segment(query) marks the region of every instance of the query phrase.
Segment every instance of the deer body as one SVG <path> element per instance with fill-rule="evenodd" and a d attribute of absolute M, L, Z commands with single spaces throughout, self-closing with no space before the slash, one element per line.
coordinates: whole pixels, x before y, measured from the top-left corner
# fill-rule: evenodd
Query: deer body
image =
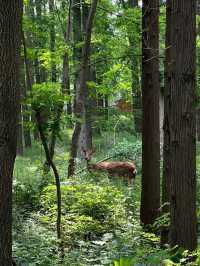
<path fill-rule="evenodd" d="M 95 164 L 88 164 L 88 169 L 91 170 L 96 170 L 103 171 L 107 172 L 110 176 L 115 176 L 122 177 L 123 179 L 128 181 L 128 184 L 131 184 L 135 178 L 136 172 L 136 168 L 134 164 L 135 163 L 125 162 L 119 162 L 115 161 L 117 162 L 103 162 Z"/>
<path fill-rule="evenodd" d="M 91 163 L 90 162 L 92 153 L 94 152 L 90 151 L 85 151 L 85 159 L 87 163 L 87 167 L 89 171 L 93 171 L 92 170 L 96 171 L 100 171 L 107 172 L 109 176 L 117 176 L 122 178 L 127 181 L 128 181 L 128 184 L 134 183 L 133 182 L 137 173 L 135 164 L 132 162 L 123 162 L 119 161 L 107 162 L 100 162 L 95 164 Z"/>

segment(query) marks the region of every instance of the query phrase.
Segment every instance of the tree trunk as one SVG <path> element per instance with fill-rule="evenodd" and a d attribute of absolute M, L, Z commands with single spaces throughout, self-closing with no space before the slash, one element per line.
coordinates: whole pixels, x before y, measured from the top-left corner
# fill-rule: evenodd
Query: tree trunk
<path fill-rule="evenodd" d="M 51 80 L 52 82 L 56 82 L 57 80 L 57 75 L 56 66 L 54 58 L 55 49 L 56 41 L 55 27 L 54 14 L 55 11 L 53 10 L 55 9 L 54 4 L 54 0 L 49 0 L 49 11 L 51 16 L 50 31 L 50 50 L 52 54 L 51 57 Z"/>
<path fill-rule="evenodd" d="M 200 141 L 200 107 L 198 106 L 197 105 L 196 114 L 196 126 L 197 140 Z M 200 75 L 200 49 L 197 49 L 197 77 L 199 77 Z M 200 15 L 200 1 L 198 0 L 196 2 L 196 14 L 199 15 Z M 200 35 L 200 21 L 198 24 L 197 30 L 198 28 L 198 38 Z M 199 88 L 200 84 L 199 78 L 197 78 L 197 88 Z"/>
<path fill-rule="evenodd" d="M 189 250 L 194 250 L 197 245 L 196 198 L 196 123 L 195 119 L 196 81 L 196 19 L 196 0 L 185 1 L 183 0 L 172 1 L 171 20 L 171 69 L 168 81 L 171 93 L 170 98 L 170 115 L 169 119 L 170 139 L 170 168 L 171 172 L 170 183 L 170 211 L 171 217 L 170 234 L 169 232 L 171 246 L 177 245 Z"/>
<path fill-rule="evenodd" d="M 166 7 L 166 26 L 165 57 L 165 71 L 164 104 L 164 122 L 163 126 L 164 132 L 163 158 L 163 167 L 162 190 L 162 207 L 163 205 L 162 211 L 163 215 L 169 213 L 169 204 L 170 182 L 170 175 L 171 171 L 170 166 L 170 134 L 169 123 L 170 93 L 170 83 L 168 82 L 170 78 L 171 58 L 171 6 L 172 0 L 167 0 Z M 168 243 L 168 237 L 169 229 L 168 227 L 164 227 L 163 229 L 162 227 L 161 238 L 161 245 Z"/>
<path fill-rule="evenodd" d="M 21 32 L 22 8 L 22 0 L 9 0 L 5 1 L 0 1 L 0 48 L 1 46 L 0 53 L 0 265 L 5 266 L 12 266 L 12 181 L 14 164 L 16 155 L 17 143 L 17 128 L 19 109 L 19 102 L 20 94 L 19 87 L 20 73 L 19 69 L 20 65 L 20 54 Z"/>
<path fill-rule="evenodd" d="M 131 66 L 132 86 L 132 95 L 133 113 L 135 130 L 138 134 L 142 132 L 142 98 L 140 85 L 139 76 L 139 60 L 134 55 L 136 48 L 137 40 L 134 36 L 133 33 L 129 35 L 130 54 Z M 138 0 L 129 0 L 128 3 L 128 7 L 133 9 L 137 7 L 138 7 Z M 138 24 L 138 26 L 138 32 L 140 29 Z"/>
<path fill-rule="evenodd" d="M 81 128 L 81 121 L 83 118 L 84 111 L 85 105 L 85 94 L 87 83 L 87 79 L 86 79 L 88 71 L 88 64 L 90 56 L 90 51 L 91 39 L 92 29 L 94 18 L 96 11 L 98 0 L 93 0 L 90 10 L 88 18 L 85 37 L 84 44 L 82 51 L 82 60 L 81 64 L 80 81 L 78 89 L 76 93 L 77 96 L 75 110 L 75 115 L 77 119 L 72 137 L 72 141 L 71 146 L 69 163 L 68 168 L 68 177 L 70 177 L 74 175 L 75 169 L 75 159 L 77 155 L 79 139 Z"/>
<path fill-rule="evenodd" d="M 54 56 L 56 40 L 55 32 L 54 17 L 55 8 L 54 4 L 54 0 L 49 0 L 49 11 L 51 16 L 50 35 L 50 49 L 52 54 L 51 57 L 51 80 L 54 84 L 57 80 L 57 76 L 56 67 L 54 60 Z M 54 129 L 52 131 L 49 143 L 49 152 L 51 159 L 53 159 L 55 150 L 56 140 L 56 133 Z M 44 171 L 47 172 L 49 171 L 50 165 L 47 159 L 46 162 L 44 164 Z M 56 116 L 55 120 L 57 118 L 57 114 Z M 56 120 L 55 123 L 57 122 Z"/>
<path fill-rule="evenodd" d="M 24 33 L 22 33 L 22 41 L 24 53 L 24 61 L 23 68 L 25 67 L 23 75 L 25 76 L 24 79 L 25 79 L 23 83 L 24 83 L 23 90 L 23 99 L 25 99 L 27 95 L 27 92 L 30 92 L 32 88 L 32 84 L 30 70 L 30 61 L 28 60 L 27 53 L 26 41 L 25 38 Z M 29 129 L 30 117 L 29 110 L 28 106 L 24 103 L 22 106 L 23 118 L 23 123 L 24 139 L 24 143 L 26 148 L 30 148 L 32 145 L 30 127 Z"/>
<path fill-rule="evenodd" d="M 67 114 L 70 115 L 72 114 L 72 108 L 70 96 L 71 95 L 70 88 L 70 72 L 69 74 L 70 69 L 69 62 L 69 58 L 68 51 L 65 51 L 64 55 L 63 56 L 63 71 L 62 76 L 62 88 L 63 94 L 69 97 L 69 99 L 67 103 Z M 64 38 L 66 46 L 69 47 L 70 43 L 71 27 L 71 14 L 72 4 L 72 0 L 70 0 L 69 3 L 69 7 L 68 16 L 66 24 L 66 30 L 64 34 Z"/>
<path fill-rule="evenodd" d="M 159 79 L 159 0 L 143 0 L 142 27 L 143 31 L 142 38 L 142 93 L 143 115 L 143 124 L 142 139 L 143 143 L 142 148 L 142 183 L 141 206 L 141 214 L 140 212 L 141 222 L 144 226 L 152 224 L 158 216 L 158 212 L 160 205 L 160 142 L 159 99 L 160 88 Z"/>
<path fill-rule="evenodd" d="M 60 183 L 60 179 L 57 168 L 56 167 L 51 157 L 50 152 L 48 147 L 47 142 L 45 135 L 43 131 L 41 118 L 40 111 L 35 109 L 36 113 L 35 115 L 39 133 L 40 133 L 40 136 L 45 153 L 46 157 L 46 159 L 51 167 L 53 171 L 55 177 L 55 181 L 57 192 L 57 221 L 56 225 L 57 231 L 57 238 L 60 239 L 61 239 L 61 192 Z"/>
<path fill-rule="evenodd" d="M 89 95 L 89 92 L 87 84 L 86 83 L 85 96 L 85 103 L 84 108 L 83 121 L 81 129 L 80 138 L 79 149 L 80 147 L 80 153 L 82 153 L 82 149 L 87 150 L 91 149 L 92 147 L 92 130 L 91 111 L 92 113 L 91 104 L 91 99 Z M 89 14 L 89 7 L 87 3 L 83 3 L 82 6 L 82 21 L 83 27 L 82 25 L 83 31 L 83 36 L 85 36 L 86 32 L 86 26 Z M 88 66 L 86 75 L 86 79 L 87 81 L 91 80 L 92 75 L 90 73 L 91 69 L 90 66 Z"/>
<path fill-rule="evenodd" d="M 81 22 L 81 11 L 80 7 L 81 5 L 81 1 L 79 0 L 72 0 L 72 10 L 73 22 L 72 26 L 73 30 L 73 41 L 74 45 L 73 50 L 73 57 L 75 73 L 74 78 L 74 99 L 73 108 L 75 112 L 76 100 L 76 95 L 79 85 L 80 61 L 81 63 L 81 50 L 80 43 L 82 40 L 82 34 L 81 27 L 82 29 Z"/>

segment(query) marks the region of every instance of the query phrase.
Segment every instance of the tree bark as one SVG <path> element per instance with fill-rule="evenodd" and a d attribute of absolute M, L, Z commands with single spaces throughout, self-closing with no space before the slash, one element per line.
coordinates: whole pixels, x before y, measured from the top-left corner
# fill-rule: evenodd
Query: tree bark
<path fill-rule="evenodd" d="M 159 76 L 159 0 L 143 0 L 142 17 L 142 70 L 142 98 L 143 110 L 142 151 L 142 182 L 141 205 L 140 215 L 141 223 L 145 226 L 152 224 L 158 216 L 158 212 L 160 205 L 160 132 L 159 109 L 159 95 L 160 91 Z"/>
<path fill-rule="evenodd" d="M 32 89 L 32 84 L 30 70 L 30 63 L 27 56 L 27 50 L 25 36 L 23 31 L 22 33 L 22 42 L 24 53 L 24 62 L 25 72 L 24 74 L 26 78 L 25 79 L 23 91 L 23 99 L 25 99 L 27 95 L 27 92 L 30 92 Z M 30 148 L 32 145 L 31 137 L 31 133 L 29 128 L 30 118 L 28 106 L 25 104 L 24 103 L 22 107 L 23 113 L 23 122 L 24 140 L 25 146 L 26 148 Z"/>
<path fill-rule="evenodd" d="M 81 50 L 80 43 L 82 40 L 82 34 L 81 27 L 82 29 L 81 20 L 81 1 L 79 0 L 72 0 L 72 12 L 73 22 L 72 26 L 73 30 L 73 41 L 74 45 L 73 50 L 73 57 L 75 73 L 74 78 L 74 99 L 73 108 L 75 112 L 76 100 L 76 95 L 79 85 L 80 61 L 81 63 Z"/>
<path fill-rule="evenodd" d="M 172 1 L 171 22 L 171 70 L 168 78 L 169 86 L 171 91 L 170 98 L 170 115 L 169 119 L 170 137 L 170 165 L 171 171 L 170 184 L 170 208 L 171 222 L 169 235 L 171 247 L 177 245 L 191 251 L 195 249 L 197 245 L 196 196 L 196 121 L 195 116 L 196 112 L 195 108 L 196 94 L 196 5 L 196 0 L 185 1 L 183 0 Z"/>
<path fill-rule="evenodd" d="M 51 57 L 51 80 L 52 82 L 56 82 L 57 80 L 57 76 L 56 65 L 54 59 L 55 48 L 56 42 L 56 38 L 54 16 L 54 11 L 55 7 L 54 4 L 54 0 L 49 0 L 49 11 L 51 16 L 50 29 L 50 50 L 52 54 Z"/>
<path fill-rule="evenodd" d="M 167 0 L 166 5 L 166 25 L 165 56 L 165 74 L 164 97 L 164 122 L 163 126 L 164 132 L 163 158 L 163 167 L 162 190 L 162 207 L 163 205 L 162 211 L 163 215 L 164 215 L 170 212 L 169 208 L 170 180 L 170 175 L 171 171 L 170 166 L 170 132 L 169 123 L 170 93 L 170 82 L 168 82 L 170 78 L 171 58 L 171 8 L 172 0 Z M 168 237 L 169 229 L 168 227 L 164 227 L 163 229 L 162 227 L 161 238 L 161 245 L 168 243 Z"/>
<path fill-rule="evenodd" d="M 83 117 L 83 121 L 81 129 L 80 138 L 79 149 L 80 147 L 80 153 L 82 153 L 82 149 L 87 150 L 91 149 L 92 147 L 92 120 L 91 116 L 92 110 L 91 106 L 92 102 L 90 97 L 88 87 L 86 83 L 85 96 L 85 101 Z M 82 25 L 83 31 L 83 35 L 84 37 L 86 33 L 87 19 L 88 21 L 89 11 L 89 6 L 87 3 L 83 3 L 82 6 L 82 21 L 83 27 Z M 87 81 L 91 80 L 92 76 L 90 72 L 91 72 L 91 68 L 92 67 L 88 66 L 86 75 L 86 79 Z"/>
<path fill-rule="evenodd" d="M 98 0 L 93 0 L 90 10 L 87 22 L 86 31 L 83 49 L 82 50 L 82 60 L 81 64 L 80 81 L 80 85 L 78 88 L 76 95 L 77 95 L 76 102 L 75 111 L 75 115 L 77 119 L 72 137 L 72 141 L 71 146 L 69 163 L 68 168 L 68 177 L 70 177 L 74 175 L 75 169 L 75 159 L 77 155 L 79 139 L 83 117 L 84 110 L 85 104 L 85 94 L 87 83 L 87 79 L 86 79 L 88 71 L 88 65 L 90 54 L 91 36 L 93 23 L 96 11 Z"/>
<path fill-rule="evenodd" d="M 142 98 L 140 85 L 139 76 L 139 60 L 134 55 L 134 53 L 137 47 L 136 47 L 138 40 L 134 37 L 133 33 L 129 35 L 130 55 L 131 66 L 132 86 L 132 97 L 133 113 L 135 130 L 138 134 L 142 132 Z M 138 1 L 136 0 L 129 0 L 128 3 L 128 8 L 132 8 L 133 9 L 137 7 L 138 7 Z M 138 30 L 139 32 L 140 28 L 138 25 Z"/>
<path fill-rule="evenodd" d="M 4 1 L 0 0 L 0 5 L 0 83 L 0 265 L 5 266 L 12 266 L 12 181 L 14 164 L 16 155 L 17 143 L 17 127 L 19 111 L 19 101 L 20 93 L 19 89 L 20 79 L 20 73 L 19 69 L 20 65 L 20 54 L 21 34 L 22 12 L 22 0 L 10 0 Z"/>

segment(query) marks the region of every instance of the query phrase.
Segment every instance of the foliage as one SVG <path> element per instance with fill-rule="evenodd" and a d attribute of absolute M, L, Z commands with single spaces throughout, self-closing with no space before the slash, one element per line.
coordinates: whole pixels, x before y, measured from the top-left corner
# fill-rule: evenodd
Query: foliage
<path fill-rule="evenodd" d="M 115 187 L 101 184 L 100 186 L 87 183 L 85 184 L 74 184 L 62 185 L 62 206 L 64 238 L 68 244 L 75 245 L 77 241 L 88 239 L 95 239 L 107 232 L 112 232 L 114 227 L 115 228 L 120 226 L 122 222 L 121 220 L 125 214 L 123 208 L 123 195 Z M 55 209 L 56 211 L 55 186 L 48 186 L 44 191 L 44 193 L 41 199 L 45 214 L 47 214 L 41 218 L 43 222 L 47 222 L 51 221 L 52 227 L 56 217 Z"/>

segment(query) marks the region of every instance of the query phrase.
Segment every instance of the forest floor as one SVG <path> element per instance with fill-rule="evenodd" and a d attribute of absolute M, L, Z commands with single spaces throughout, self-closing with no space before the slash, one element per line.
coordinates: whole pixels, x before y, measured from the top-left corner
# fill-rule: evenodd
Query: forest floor
<path fill-rule="evenodd" d="M 118 179 L 114 179 L 110 180 L 107 175 L 98 173 L 90 173 L 84 171 L 70 180 L 62 186 L 62 233 L 63 237 L 65 258 L 61 260 L 58 248 L 58 243 L 56 239 L 56 226 L 55 222 L 56 218 L 56 193 L 53 176 L 51 172 L 44 177 L 43 172 L 44 155 L 41 144 L 34 143 L 32 149 L 25 151 L 24 157 L 18 157 L 16 163 L 15 169 L 14 190 L 14 244 L 13 248 L 14 254 L 19 265 L 28 266 L 39 265 L 43 266 L 54 265 L 79 266 L 116 265 L 124 266 L 139 265 L 160 265 L 161 262 L 169 257 L 168 249 L 160 249 L 159 240 L 159 234 L 150 233 L 144 232 L 139 223 L 139 219 L 141 180 L 141 144 L 140 140 L 129 135 L 120 137 L 117 142 L 119 144 L 113 149 L 113 143 L 109 140 L 109 134 L 104 137 L 104 143 L 98 138 L 95 139 L 95 144 L 97 151 L 94 161 L 102 159 L 113 153 L 120 158 L 124 156 L 129 158 L 132 157 L 136 162 L 138 173 L 134 186 L 130 187 Z M 66 182 L 68 153 L 64 152 L 69 148 L 61 143 L 56 150 L 55 161 L 60 173 L 61 180 Z M 79 169 L 84 168 L 84 162 L 78 161 Z M 154 229 L 157 232 L 159 221 L 155 225 Z M 68 142 L 67 137 L 64 141 Z"/>

